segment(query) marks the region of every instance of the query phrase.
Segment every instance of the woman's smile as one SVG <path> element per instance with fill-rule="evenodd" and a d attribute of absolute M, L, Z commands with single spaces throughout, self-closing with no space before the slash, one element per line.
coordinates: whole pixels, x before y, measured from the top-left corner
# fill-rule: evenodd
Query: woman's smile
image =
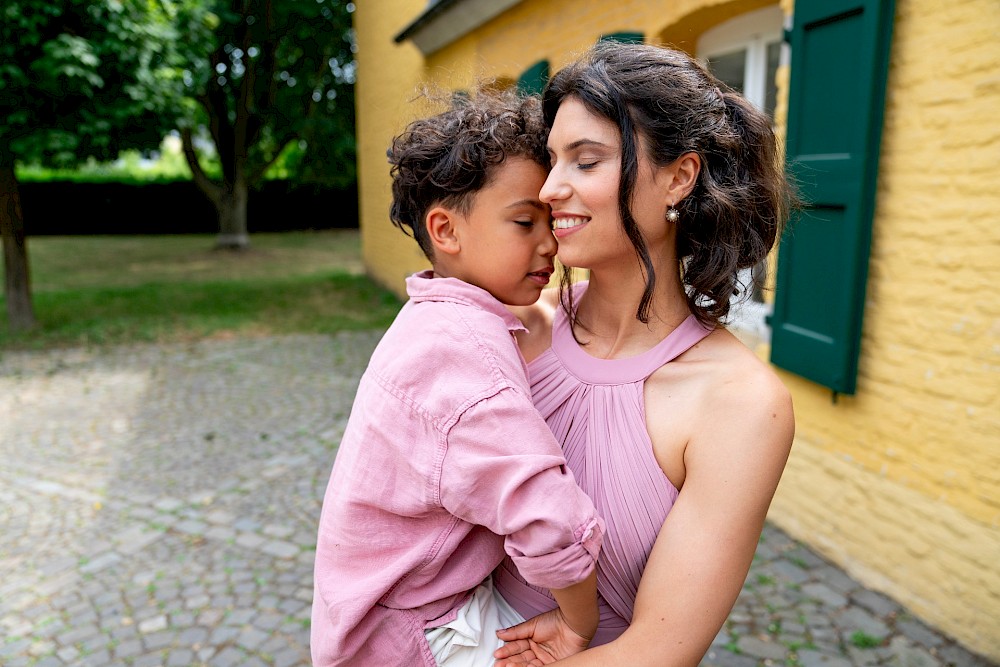
<path fill-rule="evenodd" d="M 578 216 L 574 215 L 565 215 L 553 214 L 553 232 L 557 238 L 562 238 L 580 229 L 590 221 L 589 217 Z"/>

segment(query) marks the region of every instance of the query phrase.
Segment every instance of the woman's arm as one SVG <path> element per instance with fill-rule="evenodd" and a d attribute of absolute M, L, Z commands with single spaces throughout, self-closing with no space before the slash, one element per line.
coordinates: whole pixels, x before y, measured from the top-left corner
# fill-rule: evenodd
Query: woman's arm
<path fill-rule="evenodd" d="M 615 641 L 556 663 L 568 667 L 582 667 L 613 664 L 694 667 L 699 663 L 725 621 L 743 585 L 759 539 L 766 513 L 789 453 L 794 429 L 791 402 L 787 391 L 767 367 L 750 372 L 751 377 L 713 387 L 710 396 L 684 453 L 686 476 L 683 487 L 656 540 L 640 583 L 630 628 Z"/>

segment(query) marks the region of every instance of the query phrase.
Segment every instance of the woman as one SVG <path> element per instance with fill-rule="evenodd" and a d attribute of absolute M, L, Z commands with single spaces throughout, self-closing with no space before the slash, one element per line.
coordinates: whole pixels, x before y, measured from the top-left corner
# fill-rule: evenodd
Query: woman
<path fill-rule="evenodd" d="M 794 426 L 790 396 L 774 373 L 722 326 L 734 294 L 745 292 L 738 273 L 764 259 L 775 242 L 791 200 L 768 119 L 683 53 L 662 48 L 604 42 L 555 76 L 542 96 L 552 168 L 539 197 L 551 206 L 562 264 L 589 270 L 589 282 L 570 287 L 568 268 L 559 291 L 518 313 L 530 331 L 518 341 L 529 365 L 534 401 L 563 447 L 569 466 L 608 524 L 598 567 L 601 621 L 591 649 L 562 661 L 559 665 L 697 665 L 728 616 L 747 574 L 769 506 L 791 447 Z M 498 664 L 551 663 L 569 634 L 546 592 L 526 585 L 508 560 L 494 575 L 501 595 L 525 618 L 543 615 L 499 634 L 508 643 L 497 652 Z"/>

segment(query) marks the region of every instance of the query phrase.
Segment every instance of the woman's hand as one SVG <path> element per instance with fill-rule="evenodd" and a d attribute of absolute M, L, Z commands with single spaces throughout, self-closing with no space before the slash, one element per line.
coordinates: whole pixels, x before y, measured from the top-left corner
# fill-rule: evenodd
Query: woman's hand
<path fill-rule="evenodd" d="M 496 659 L 495 667 L 512 667 L 516 666 L 541 667 L 583 651 L 589 646 L 590 639 L 582 636 L 573 630 L 567 622 L 559 607 L 553 610 L 534 617 L 518 625 L 497 631 L 498 637 L 506 643 L 493 654 Z"/>

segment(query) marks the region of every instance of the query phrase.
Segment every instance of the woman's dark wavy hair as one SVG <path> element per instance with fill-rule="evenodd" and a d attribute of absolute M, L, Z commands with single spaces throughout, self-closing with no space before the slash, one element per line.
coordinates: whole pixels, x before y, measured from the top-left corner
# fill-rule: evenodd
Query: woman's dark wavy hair
<path fill-rule="evenodd" d="M 457 95 L 452 98 L 452 108 L 433 116 L 414 121 L 394 140 L 387 154 L 391 169 L 393 198 L 389 215 L 393 224 L 413 236 L 426 256 L 433 260 L 433 250 L 423 218 L 433 206 L 442 205 L 468 213 L 475 194 L 491 182 L 499 165 L 511 156 L 532 160 L 548 170 L 549 160 L 546 148 L 547 129 L 544 124 L 538 96 L 525 97 L 513 92 L 484 88 L 473 96 Z"/>
<path fill-rule="evenodd" d="M 678 211 L 676 250 L 689 307 L 703 325 L 715 326 L 729 314 L 731 297 L 747 287 L 739 284 L 737 273 L 765 259 L 785 224 L 794 196 L 786 178 L 769 118 L 707 71 L 700 63 L 681 51 L 648 45 L 602 42 L 554 76 L 543 93 L 543 109 L 546 125 L 551 128 L 560 104 L 569 97 L 581 101 L 589 111 L 614 123 L 621 131 L 621 174 L 618 204 L 624 232 L 631 242 L 646 276 L 646 286 L 635 317 L 647 323 L 657 272 L 630 209 L 639 167 L 639 140 L 656 167 L 668 165 L 687 152 L 699 154 L 701 170 L 691 194 L 675 205 Z M 572 322 L 577 325 L 572 299 L 569 268 L 563 268 L 560 300 Z"/>

